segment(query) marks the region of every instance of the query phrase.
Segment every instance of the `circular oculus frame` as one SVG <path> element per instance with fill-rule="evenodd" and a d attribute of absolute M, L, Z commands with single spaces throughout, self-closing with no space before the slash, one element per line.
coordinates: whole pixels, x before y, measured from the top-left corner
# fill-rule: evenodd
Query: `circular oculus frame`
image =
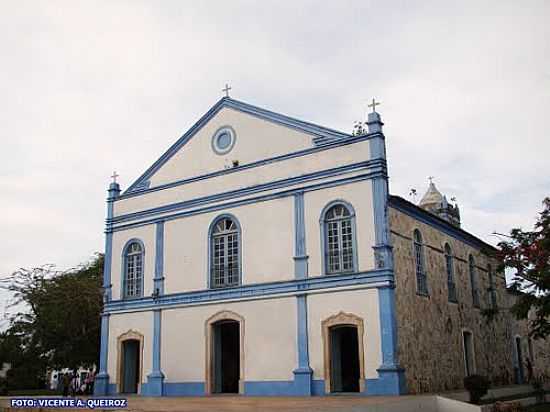
<path fill-rule="evenodd" d="M 236 140 L 236 136 L 235 132 L 232 127 L 228 126 L 223 126 L 217 130 L 214 134 L 212 138 L 212 149 L 216 154 L 221 155 L 229 153 L 232 149 L 234 145 Z"/>

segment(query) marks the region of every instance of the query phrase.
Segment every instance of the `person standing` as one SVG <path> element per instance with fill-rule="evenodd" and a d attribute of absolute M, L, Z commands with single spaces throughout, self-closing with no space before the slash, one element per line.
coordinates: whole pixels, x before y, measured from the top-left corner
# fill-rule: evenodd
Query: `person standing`
<path fill-rule="evenodd" d="M 69 379 L 68 373 L 64 373 L 62 376 L 63 395 L 65 397 L 67 397 L 69 393 L 70 377 Z"/>

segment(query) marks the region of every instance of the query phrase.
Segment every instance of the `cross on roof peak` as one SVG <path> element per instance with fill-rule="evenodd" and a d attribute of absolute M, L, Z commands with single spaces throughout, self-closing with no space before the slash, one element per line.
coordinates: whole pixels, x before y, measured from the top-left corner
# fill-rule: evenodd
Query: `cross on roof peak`
<path fill-rule="evenodd" d="M 368 107 L 372 107 L 372 111 L 373 113 L 376 112 L 376 106 L 380 105 L 381 104 L 380 102 L 376 102 L 375 98 L 373 98 L 372 101 L 372 103 L 368 104 Z"/>
<path fill-rule="evenodd" d="M 226 97 L 229 97 L 229 90 L 233 89 L 226 83 L 225 86 L 226 87 L 222 89 L 222 92 L 225 92 Z"/>
<path fill-rule="evenodd" d="M 114 180 L 111 182 L 116 183 L 116 180 L 118 176 L 119 178 L 119 173 L 118 175 L 116 171 L 113 171 L 113 175 L 111 176 L 110 177 Z"/>

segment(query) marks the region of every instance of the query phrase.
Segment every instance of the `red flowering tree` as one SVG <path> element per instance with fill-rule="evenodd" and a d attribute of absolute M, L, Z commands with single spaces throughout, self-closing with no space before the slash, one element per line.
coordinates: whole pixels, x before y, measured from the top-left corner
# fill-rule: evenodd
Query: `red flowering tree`
<path fill-rule="evenodd" d="M 525 231 L 521 229 L 513 229 L 510 233 L 509 240 L 499 243 L 500 253 L 504 267 L 514 271 L 514 281 L 511 287 L 512 292 L 516 293 L 518 298 L 511 310 L 518 319 L 528 319 L 528 314 L 533 313 L 529 317 L 530 335 L 535 338 L 543 338 L 550 335 L 550 198 L 546 198 L 543 202 L 543 209 L 538 218 L 532 231 Z"/>

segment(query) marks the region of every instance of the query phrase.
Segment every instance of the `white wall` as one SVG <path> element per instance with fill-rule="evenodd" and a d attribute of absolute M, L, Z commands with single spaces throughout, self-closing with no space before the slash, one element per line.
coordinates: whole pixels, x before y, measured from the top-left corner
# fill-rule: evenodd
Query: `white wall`
<path fill-rule="evenodd" d="M 265 202 L 242 206 L 221 212 L 209 213 L 166 222 L 165 227 L 165 257 L 164 270 L 166 294 L 207 288 L 208 276 L 208 230 L 212 221 L 221 214 L 230 213 L 238 219 L 242 229 L 242 283 L 245 284 L 294 279 L 293 248 L 294 239 L 293 228 L 293 198 L 283 198 Z"/>
<path fill-rule="evenodd" d="M 309 343 L 310 365 L 314 373 L 314 379 L 324 379 L 324 360 L 322 338 L 322 321 L 342 311 L 353 314 L 363 319 L 364 327 L 363 344 L 364 342 L 365 379 L 378 378 L 376 370 L 382 364 L 378 299 L 377 289 L 367 289 L 363 290 L 336 292 L 312 295 L 308 295 L 308 325 Z"/>
<path fill-rule="evenodd" d="M 370 155 L 368 140 L 351 144 L 290 159 L 232 173 L 197 181 L 167 189 L 145 193 L 141 195 L 117 200 L 114 205 L 114 217 L 165 205 L 238 189 L 246 188 L 260 184 L 316 172 L 368 160 Z M 182 168 L 177 175 L 175 170 L 172 181 L 204 174 L 211 167 L 206 163 L 201 163 L 202 169 L 191 175 L 186 174 L 186 163 L 182 160 L 178 165 Z M 210 147 L 203 149 L 212 152 Z M 219 167 L 214 170 L 223 170 L 223 167 Z M 264 157 L 259 157 L 253 160 L 260 160 Z"/>
<path fill-rule="evenodd" d="M 359 271 L 374 269 L 374 253 L 372 247 L 374 243 L 374 219 L 371 181 L 361 181 L 356 183 L 305 193 L 304 200 L 306 231 L 306 245 L 309 258 L 309 276 L 318 276 L 322 274 L 322 267 L 321 244 L 322 240 L 319 220 L 321 216 L 322 209 L 330 202 L 334 200 L 344 200 L 352 205 L 356 213 L 358 267 Z"/>
<path fill-rule="evenodd" d="M 119 378 L 117 368 L 117 357 L 118 355 L 117 338 L 130 330 L 138 332 L 144 336 L 143 345 L 143 358 L 142 362 L 143 368 L 141 375 L 141 383 L 147 382 L 147 375 L 150 374 L 152 367 L 152 346 L 153 312 L 137 312 L 139 313 L 117 314 L 110 315 L 109 328 L 108 365 L 108 371 L 110 378 L 110 383 L 117 383 Z"/>
<path fill-rule="evenodd" d="M 244 318 L 245 381 L 266 380 L 293 380 L 293 372 L 297 365 L 296 342 L 296 297 L 291 298 L 273 299 L 245 302 L 226 303 L 219 305 L 197 306 L 163 311 L 162 328 L 162 367 L 167 382 L 203 382 L 205 378 L 205 356 L 206 351 L 205 332 L 205 322 L 213 315 L 222 310 L 231 310 Z"/>
<path fill-rule="evenodd" d="M 242 231 L 242 284 L 250 284 L 294 279 L 294 198 L 291 196 L 258 203 L 249 204 L 216 212 L 200 214 L 165 222 L 164 247 L 164 262 L 165 294 L 206 289 L 208 284 L 208 229 L 213 220 L 221 214 L 230 213 L 239 220 Z M 305 193 L 304 198 L 307 253 L 309 257 L 309 277 L 322 275 L 321 230 L 319 219 L 323 208 L 331 201 L 340 199 L 351 203 L 356 213 L 356 231 L 358 263 L 358 271 L 373 270 L 374 225 L 371 184 L 369 180 Z M 119 299 L 121 290 L 122 250 L 128 240 L 135 237 L 141 239 L 145 243 L 144 282 L 144 297 L 152 293 L 155 256 L 155 224 L 142 227 L 114 232 L 112 269 L 113 299 Z"/>
<path fill-rule="evenodd" d="M 135 238 L 139 239 L 144 243 L 145 251 L 143 272 L 144 280 L 144 284 L 143 296 L 150 296 L 153 290 L 153 281 L 155 266 L 155 234 L 156 232 L 155 225 L 150 225 L 139 227 L 113 233 L 112 260 L 111 272 L 112 294 L 113 301 L 121 298 L 121 286 L 123 266 L 122 265 L 123 259 L 122 255 L 124 247 L 129 240 Z"/>
<path fill-rule="evenodd" d="M 204 125 L 184 147 L 184 150 L 180 151 L 152 176 L 151 181 L 152 185 L 156 185 L 187 177 L 222 169 L 233 160 L 239 160 L 241 164 L 298 150 L 309 147 L 313 136 L 281 125 L 266 121 L 230 108 L 222 108 L 208 123 Z M 235 130 L 237 138 L 233 148 L 227 155 L 217 155 L 211 148 L 212 137 L 219 127 L 229 125 Z"/>

